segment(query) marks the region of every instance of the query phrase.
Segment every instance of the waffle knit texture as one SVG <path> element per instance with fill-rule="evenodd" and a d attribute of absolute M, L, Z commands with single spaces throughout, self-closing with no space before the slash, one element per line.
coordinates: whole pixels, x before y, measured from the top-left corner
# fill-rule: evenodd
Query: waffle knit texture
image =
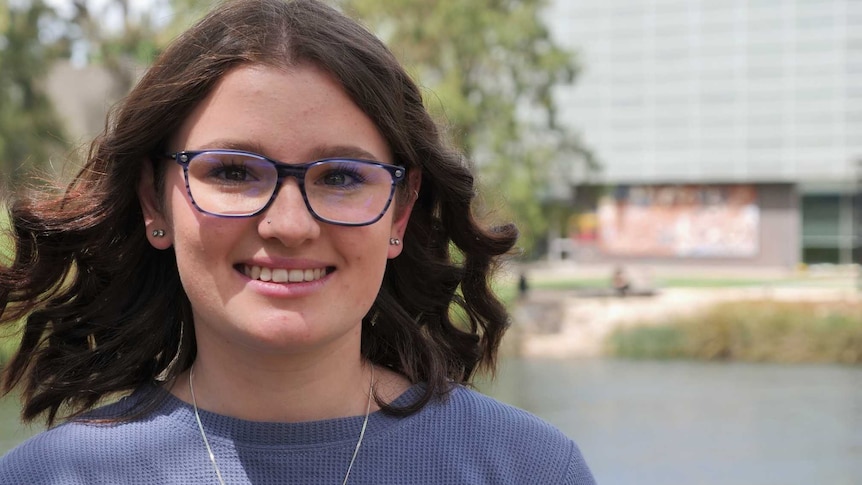
<path fill-rule="evenodd" d="M 377 412 L 370 415 L 366 434 L 349 479 L 349 484 L 398 485 L 489 484 L 510 485 L 595 484 L 593 478 L 576 444 L 549 424 L 532 415 L 458 385 L 444 400 L 434 400 L 419 412 L 407 417 L 393 417 Z M 134 421 L 108 425 L 77 421 L 65 423 L 30 439 L 0 459 L 0 485 L 137 484 L 217 484 L 216 476 L 199 432 L 192 407 L 162 390 L 166 397 L 155 411 Z M 302 423 L 265 423 L 240 420 L 200 410 L 201 419 L 226 484 L 284 485 L 341 484 L 361 430 L 363 416 Z M 140 395 L 135 394 L 92 413 L 96 416 L 114 416 L 136 402 Z M 403 405 L 417 399 L 422 389 L 415 385 L 394 403 Z"/>

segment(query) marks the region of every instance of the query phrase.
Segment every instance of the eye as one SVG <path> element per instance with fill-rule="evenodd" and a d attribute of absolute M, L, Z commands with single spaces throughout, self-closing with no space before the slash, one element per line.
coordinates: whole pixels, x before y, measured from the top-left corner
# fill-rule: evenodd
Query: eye
<path fill-rule="evenodd" d="M 271 164 L 264 160 L 260 160 L 239 154 L 216 152 L 211 153 L 203 153 L 193 159 L 189 167 L 191 174 L 197 179 L 208 184 L 225 186 L 254 184 L 264 181 L 268 182 L 275 177 L 275 172 Z"/>
<path fill-rule="evenodd" d="M 238 182 L 242 182 L 247 181 L 251 175 L 248 169 L 244 165 L 236 164 L 231 164 L 216 170 L 214 175 L 227 181 Z"/>
<path fill-rule="evenodd" d="M 349 185 L 355 182 L 355 174 L 351 173 L 348 173 L 343 170 L 339 171 L 334 171 L 327 174 L 323 177 L 321 182 L 326 185 L 333 186 L 344 186 Z"/>
<path fill-rule="evenodd" d="M 364 173 L 361 165 L 355 163 L 333 162 L 320 167 L 324 169 L 315 177 L 315 184 L 324 186 L 328 188 L 355 188 L 361 186 L 366 182 L 367 178 Z"/>

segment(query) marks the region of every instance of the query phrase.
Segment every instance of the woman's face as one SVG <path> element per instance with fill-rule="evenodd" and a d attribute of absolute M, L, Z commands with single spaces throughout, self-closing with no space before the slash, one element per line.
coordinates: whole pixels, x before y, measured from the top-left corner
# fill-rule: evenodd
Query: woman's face
<path fill-rule="evenodd" d="M 247 218 L 222 218 L 202 213 L 193 206 L 186 189 L 182 167 L 169 162 L 165 182 L 164 209 L 147 202 L 148 190 L 141 189 L 149 233 L 163 226 L 167 234 L 162 238 L 149 237 L 156 248 L 174 247 L 179 273 L 193 310 L 199 352 L 220 348 L 226 351 L 244 349 L 256 353 L 299 353 L 316 350 L 337 352 L 347 348 L 358 354 L 361 318 L 368 312 L 380 287 L 387 259 L 398 256 L 402 246 L 388 244 L 391 237 L 402 239 L 410 208 L 390 206 L 382 218 L 371 226 L 347 227 L 319 222 L 308 212 L 295 179 L 287 177 L 271 206 L 261 214 Z M 351 100 L 336 81 L 323 71 L 307 64 L 287 70 L 249 64 L 229 71 L 184 123 L 169 147 L 171 151 L 229 148 L 254 152 L 288 164 L 300 164 L 331 156 L 370 159 L 389 164 L 393 162 L 388 145 L 371 120 Z M 304 275 L 301 282 L 262 281 L 260 273 Z"/>

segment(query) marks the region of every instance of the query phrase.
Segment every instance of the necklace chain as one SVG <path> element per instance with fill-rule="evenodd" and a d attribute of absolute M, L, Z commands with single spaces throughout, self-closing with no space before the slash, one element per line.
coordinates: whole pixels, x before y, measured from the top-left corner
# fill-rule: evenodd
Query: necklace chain
<path fill-rule="evenodd" d="M 226 485 L 219 468 L 213 451 L 210 445 L 200 417 L 196 400 L 193 383 L 194 367 L 192 364 L 189 373 L 189 386 L 195 417 L 201 436 L 206 448 L 215 473 L 218 481 L 219 485 Z M 374 367 L 372 364 L 368 396 L 364 418 L 359 437 L 342 483 L 342 485 L 346 485 L 351 471 L 361 446 L 367 426 L 369 418 L 374 384 Z"/>

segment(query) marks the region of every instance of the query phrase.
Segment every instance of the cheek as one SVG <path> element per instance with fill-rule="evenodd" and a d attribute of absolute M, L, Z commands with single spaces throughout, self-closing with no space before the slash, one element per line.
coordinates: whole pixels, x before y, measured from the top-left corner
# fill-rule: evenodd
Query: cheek
<path fill-rule="evenodd" d="M 228 259 L 233 249 L 239 245 L 244 233 L 249 230 L 244 221 L 219 219 L 200 214 L 195 211 L 195 213 L 184 213 L 175 215 L 176 240 L 175 244 L 178 255 L 182 253 L 185 258 L 196 262 L 200 265 L 214 265 L 216 260 L 220 261 Z M 215 270 L 217 266 L 201 268 L 208 272 Z"/>
<path fill-rule="evenodd" d="M 168 205 L 166 209 L 171 227 L 177 239 L 176 245 L 183 246 L 189 244 L 198 245 L 201 250 L 209 246 L 218 245 L 223 238 L 229 236 L 232 227 L 241 226 L 233 221 L 205 215 L 196 209 L 187 193 L 183 176 L 181 171 L 168 176 L 166 189 L 168 193 L 166 199 Z"/>
<path fill-rule="evenodd" d="M 376 284 L 378 280 L 382 280 L 388 258 L 388 232 L 375 228 L 375 230 L 357 232 L 341 239 L 337 243 L 343 251 L 345 259 L 349 261 L 351 267 L 356 268 L 357 274 L 363 276 L 357 280 L 364 280 L 366 285 Z"/>
<path fill-rule="evenodd" d="M 171 189 L 168 210 L 178 268 L 184 284 L 207 279 L 211 275 L 224 268 L 224 262 L 237 238 L 247 228 L 243 221 L 229 220 L 208 216 L 199 212 L 191 203 L 186 194 L 184 184 L 181 188 L 174 185 Z"/>

